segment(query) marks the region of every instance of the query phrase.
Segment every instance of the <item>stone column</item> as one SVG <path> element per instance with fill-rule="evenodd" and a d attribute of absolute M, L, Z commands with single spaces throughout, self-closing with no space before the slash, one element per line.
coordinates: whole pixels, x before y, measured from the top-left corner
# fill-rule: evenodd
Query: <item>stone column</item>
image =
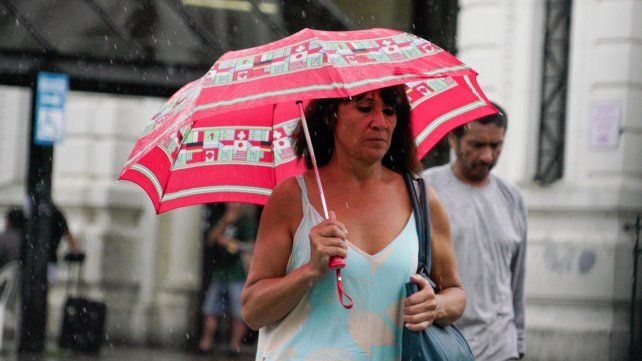
<path fill-rule="evenodd" d="M 194 320 L 198 320 L 201 306 L 195 303 L 198 299 L 197 294 L 200 278 L 200 266 L 199 259 L 201 239 L 201 207 L 194 206 L 173 210 L 160 216 L 160 229 L 159 234 L 160 248 L 159 263 L 157 269 L 157 284 L 158 290 L 153 321 L 154 325 L 153 340 L 164 344 L 178 345 L 184 343 Z"/>

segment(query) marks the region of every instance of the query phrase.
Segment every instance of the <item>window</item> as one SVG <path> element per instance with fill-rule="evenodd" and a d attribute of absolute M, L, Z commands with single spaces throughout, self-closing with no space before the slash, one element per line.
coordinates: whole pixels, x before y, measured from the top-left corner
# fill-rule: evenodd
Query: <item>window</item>
<path fill-rule="evenodd" d="M 539 141 L 537 166 L 535 180 L 543 184 L 549 184 L 563 177 L 567 90 L 570 30 L 572 0 L 546 0 L 544 49 L 541 96 Z"/>

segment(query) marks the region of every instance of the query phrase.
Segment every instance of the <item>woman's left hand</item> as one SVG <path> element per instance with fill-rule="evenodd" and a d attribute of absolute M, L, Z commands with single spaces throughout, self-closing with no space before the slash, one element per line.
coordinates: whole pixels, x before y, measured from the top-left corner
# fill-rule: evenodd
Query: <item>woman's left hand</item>
<path fill-rule="evenodd" d="M 433 324 L 439 310 L 438 300 L 432 287 L 427 280 L 419 275 L 412 275 L 410 281 L 418 285 L 419 291 L 413 294 L 409 297 L 403 299 L 403 321 L 406 328 L 413 331 L 423 331 Z"/>

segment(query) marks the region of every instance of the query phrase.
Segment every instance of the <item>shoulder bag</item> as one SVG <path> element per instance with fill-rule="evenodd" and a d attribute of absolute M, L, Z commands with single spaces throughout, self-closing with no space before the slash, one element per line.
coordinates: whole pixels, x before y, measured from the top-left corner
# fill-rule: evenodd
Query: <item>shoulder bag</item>
<path fill-rule="evenodd" d="M 402 361 L 464 361 L 475 360 L 472 352 L 464 337 L 458 329 L 453 325 L 442 327 L 433 324 L 423 331 L 419 332 L 412 331 L 404 327 L 402 338 Z M 418 268 L 416 272 L 428 280 L 434 288 L 434 283 L 429 277 L 431 266 L 431 249 L 430 220 L 429 209 L 424 180 L 420 177 L 415 180 L 407 173 L 404 177 L 410 196 L 414 212 L 419 241 Z M 405 285 L 407 297 L 418 291 L 418 287 L 415 283 L 409 282 Z M 417 193 L 416 184 L 418 189 L 419 195 Z"/>

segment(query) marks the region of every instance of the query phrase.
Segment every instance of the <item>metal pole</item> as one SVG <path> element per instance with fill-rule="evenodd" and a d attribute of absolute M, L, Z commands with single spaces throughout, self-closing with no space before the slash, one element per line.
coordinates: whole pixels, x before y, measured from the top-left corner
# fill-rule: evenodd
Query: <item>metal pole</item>
<path fill-rule="evenodd" d="M 36 119 L 35 119 L 37 79 L 37 74 L 32 86 L 32 105 L 29 156 L 27 176 L 27 194 L 25 208 L 27 212 L 27 225 L 22 246 L 21 290 L 22 300 L 21 307 L 20 334 L 18 351 L 22 353 L 41 353 L 44 349 L 46 330 L 47 302 L 47 264 L 49 252 L 50 223 L 52 211 L 51 202 L 51 188 L 53 157 L 53 145 L 36 145 L 34 140 Z"/>

